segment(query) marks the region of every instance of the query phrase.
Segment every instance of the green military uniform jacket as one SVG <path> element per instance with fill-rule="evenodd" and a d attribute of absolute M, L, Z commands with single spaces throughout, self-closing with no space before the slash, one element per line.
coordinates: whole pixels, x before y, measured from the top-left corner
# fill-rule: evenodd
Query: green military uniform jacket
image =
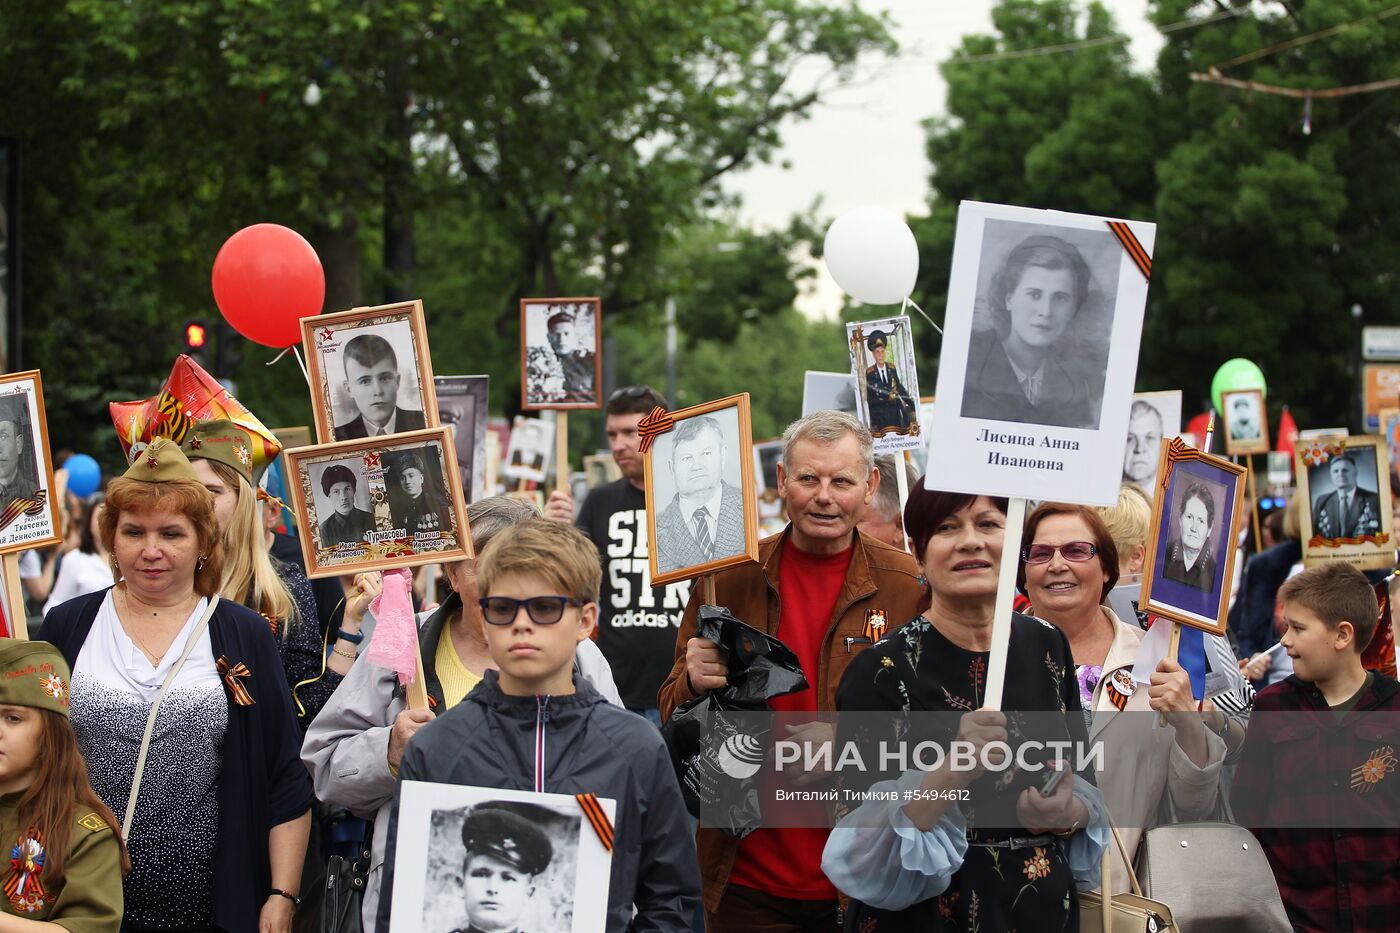
<path fill-rule="evenodd" d="M 55 922 L 71 933 L 118 933 L 124 911 L 119 845 L 115 833 L 99 815 L 80 806 L 75 809 L 75 824 L 71 829 L 63 880 L 56 885 L 50 883 L 45 870 L 38 875 L 43 897 L 39 898 L 31 883 L 27 881 L 24 895 L 13 895 L 31 909 L 16 904 L 8 892 L 16 887 L 11 883 L 18 873 L 11 856 L 27 828 L 18 825 L 18 804 L 23 792 L 0 796 L 0 875 L 5 890 L 0 890 L 0 912 L 32 920 Z"/>

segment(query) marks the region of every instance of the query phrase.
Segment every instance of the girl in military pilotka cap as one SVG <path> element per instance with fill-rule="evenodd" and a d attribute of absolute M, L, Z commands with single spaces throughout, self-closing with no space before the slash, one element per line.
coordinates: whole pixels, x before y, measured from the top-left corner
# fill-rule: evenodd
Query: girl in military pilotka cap
<path fill-rule="evenodd" d="M 57 649 L 47 643 L 0 638 L 0 879 L 0 933 L 22 929 L 13 918 L 60 923 L 69 933 L 96 933 L 119 930 L 123 911 L 122 875 L 131 867 L 114 816 L 94 793 L 69 720 L 69 668 Z"/>

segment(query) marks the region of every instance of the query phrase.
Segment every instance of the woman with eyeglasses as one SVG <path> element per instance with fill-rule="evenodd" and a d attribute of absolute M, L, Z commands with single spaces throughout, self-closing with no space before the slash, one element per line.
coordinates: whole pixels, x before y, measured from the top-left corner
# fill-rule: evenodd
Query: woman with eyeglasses
<path fill-rule="evenodd" d="M 1048 794 L 1041 791 L 1057 769 L 1046 744 L 1027 755 L 1017 740 L 1087 742 L 1069 645 L 1061 631 L 1018 613 L 1012 623 L 1001 713 L 983 710 L 1008 500 L 927 490 L 921 482 L 911 488 L 904 514 L 905 527 L 932 592 L 930 608 L 851 660 L 838 688 L 839 750 L 854 741 L 866 762 L 878 762 L 881 750 L 933 741 L 946 750 L 953 740 L 970 743 L 990 766 L 973 770 L 912 770 L 868 789 L 891 792 L 893 800 L 872 799 L 852 811 L 834 828 L 823 854 L 823 870 L 838 889 L 852 898 L 846 929 L 870 933 L 952 930 L 1078 930 L 1078 887 L 1097 887 L 1100 857 L 1109 835 L 1101 801 L 1090 775 L 1066 774 Z M 869 769 L 841 769 L 843 791 L 861 792 L 876 777 Z M 1004 741 L 1021 750 L 1019 764 L 987 746 Z M 1050 712 L 1033 722 L 1019 713 Z M 857 711 L 881 711 L 878 717 L 856 715 Z"/>
<path fill-rule="evenodd" d="M 486 646 L 485 623 L 479 601 L 473 559 L 444 565 L 444 575 L 453 591 L 439 608 L 420 619 L 419 636 L 426 687 L 433 710 L 409 710 L 394 671 L 358 660 L 309 728 L 302 747 L 302 759 L 312 775 L 318 800 L 344 807 L 357 816 L 374 820 L 371 869 L 361 909 L 366 929 L 372 928 L 378 907 L 391 805 L 398 766 L 410 738 L 427 723 L 462 701 L 493 664 Z M 539 514 L 530 504 L 496 495 L 473 502 L 466 510 L 475 553 L 480 554 L 495 535 L 507 527 Z M 608 664 L 594 643 L 586 640 L 577 647 L 576 668 L 612 704 L 622 706 Z M 563 607 L 546 600 L 533 600 L 525 608 L 538 621 L 562 616 Z M 369 601 L 366 597 L 347 604 L 347 614 L 364 615 Z M 509 607 L 513 621 L 516 607 Z"/>
<path fill-rule="evenodd" d="M 1090 739 L 1106 744 L 1105 767 L 1097 773 L 1097 781 L 1114 824 L 1119 827 L 1130 861 L 1144 829 L 1163 823 L 1204 818 L 1215 809 L 1226 746 L 1220 737 L 1206 728 L 1193 695 L 1188 673 L 1172 660 L 1163 658 L 1148 684 L 1135 683 L 1131 675 L 1145 631 L 1118 618 L 1105 602 L 1119 575 L 1118 550 L 1100 515 L 1090 507 L 1044 502 L 1027 519 L 1018 583 L 1031 600 L 1031 612 L 1063 631 L 1072 652 L 1079 701 L 1087 714 Z M 1115 858 L 1114 893 L 1129 890 L 1122 858 Z M 1133 716 L 1115 717 L 1117 711 L 1137 712 Z M 1163 715 L 1165 722 L 1155 722 L 1154 710 Z"/>

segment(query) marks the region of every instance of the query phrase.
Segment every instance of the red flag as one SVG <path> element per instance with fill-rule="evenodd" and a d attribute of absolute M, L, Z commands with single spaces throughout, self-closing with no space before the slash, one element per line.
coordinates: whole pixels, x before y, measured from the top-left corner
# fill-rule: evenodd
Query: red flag
<path fill-rule="evenodd" d="M 1185 429 L 1185 433 L 1193 435 L 1195 444 L 1198 448 L 1204 441 L 1210 420 L 1210 412 L 1206 411 L 1195 416 L 1190 419 Z"/>
<path fill-rule="evenodd" d="M 1299 435 L 1298 427 L 1285 404 L 1277 429 L 1274 451 L 1294 454 L 1294 447 Z"/>

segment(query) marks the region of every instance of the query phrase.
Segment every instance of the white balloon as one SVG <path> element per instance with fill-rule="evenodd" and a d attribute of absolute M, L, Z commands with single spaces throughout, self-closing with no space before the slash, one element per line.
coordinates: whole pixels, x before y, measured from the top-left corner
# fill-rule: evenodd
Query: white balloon
<path fill-rule="evenodd" d="M 864 206 L 847 212 L 835 220 L 828 229 L 824 243 L 824 257 L 828 269 L 839 286 L 854 299 L 870 304 L 891 304 L 900 302 L 912 293 L 918 270 L 918 248 L 911 230 L 901 218 L 889 211 L 877 206 Z"/>

